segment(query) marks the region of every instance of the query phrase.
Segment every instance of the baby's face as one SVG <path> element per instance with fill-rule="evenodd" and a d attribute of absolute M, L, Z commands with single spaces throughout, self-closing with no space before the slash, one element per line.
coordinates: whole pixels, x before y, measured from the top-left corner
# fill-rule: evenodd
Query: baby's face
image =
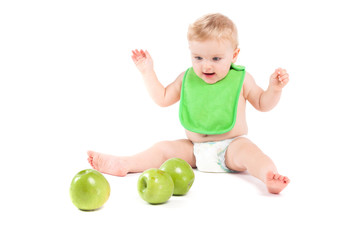
<path fill-rule="evenodd" d="M 215 40 L 206 40 L 204 41 L 189 41 L 189 48 L 191 53 L 192 61 L 192 65 L 194 70 L 197 75 L 207 83 L 212 84 L 217 82 L 221 80 L 226 76 L 229 71 L 231 63 L 235 62 L 239 53 L 239 49 L 234 49 L 230 41 L 228 40 L 219 41 Z"/>

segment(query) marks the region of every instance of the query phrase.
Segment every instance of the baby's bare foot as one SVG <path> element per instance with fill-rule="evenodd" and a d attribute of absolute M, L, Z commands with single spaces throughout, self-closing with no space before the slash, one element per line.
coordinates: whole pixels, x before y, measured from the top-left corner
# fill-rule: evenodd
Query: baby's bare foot
<path fill-rule="evenodd" d="M 109 155 L 98 153 L 93 151 L 89 151 L 87 152 L 88 156 L 88 160 L 90 164 L 94 169 L 99 171 L 103 173 L 109 174 L 117 176 L 124 176 L 128 173 L 127 164 L 125 160 L 124 160 L 120 157 Z"/>
<path fill-rule="evenodd" d="M 290 181 L 287 177 L 280 175 L 276 173 L 276 174 L 272 172 L 268 172 L 266 176 L 266 182 L 265 182 L 269 192 L 274 194 L 278 194 L 279 193 L 288 185 Z"/>

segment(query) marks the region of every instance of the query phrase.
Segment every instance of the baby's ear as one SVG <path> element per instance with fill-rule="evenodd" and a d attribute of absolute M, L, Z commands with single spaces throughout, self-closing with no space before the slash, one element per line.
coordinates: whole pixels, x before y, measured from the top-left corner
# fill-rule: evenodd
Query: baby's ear
<path fill-rule="evenodd" d="M 232 62 L 235 63 L 237 60 L 238 55 L 239 55 L 240 50 L 241 49 L 237 48 L 234 50 Z"/>

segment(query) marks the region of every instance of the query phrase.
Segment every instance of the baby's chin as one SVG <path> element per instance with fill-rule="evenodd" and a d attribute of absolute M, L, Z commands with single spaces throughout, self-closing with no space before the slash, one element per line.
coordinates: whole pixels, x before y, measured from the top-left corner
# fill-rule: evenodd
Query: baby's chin
<path fill-rule="evenodd" d="M 201 79 L 203 79 L 206 83 L 210 84 L 214 84 L 215 83 L 219 80 L 215 72 L 211 72 L 213 73 L 202 73 L 201 75 Z"/>

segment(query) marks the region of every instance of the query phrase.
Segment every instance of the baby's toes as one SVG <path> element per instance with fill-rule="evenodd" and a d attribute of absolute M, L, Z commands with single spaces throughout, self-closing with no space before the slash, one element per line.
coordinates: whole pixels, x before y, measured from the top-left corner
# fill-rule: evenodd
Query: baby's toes
<path fill-rule="evenodd" d="M 284 183 L 287 183 L 287 185 L 290 181 L 291 180 L 287 177 L 284 177 Z"/>

